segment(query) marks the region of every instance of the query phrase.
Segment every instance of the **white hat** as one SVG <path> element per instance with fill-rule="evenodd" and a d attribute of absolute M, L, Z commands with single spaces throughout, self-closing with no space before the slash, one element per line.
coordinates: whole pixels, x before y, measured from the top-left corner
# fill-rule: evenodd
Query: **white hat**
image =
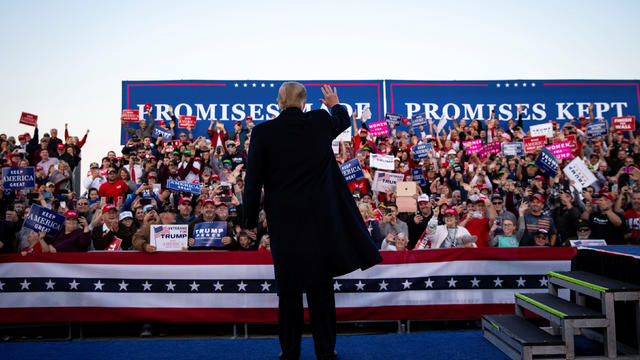
<path fill-rule="evenodd" d="M 456 151 L 452 149 L 448 151 L 447 154 L 448 155 L 456 155 Z"/>
<path fill-rule="evenodd" d="M 417 200 L 418 203 L 423 202 L 429 202 L 429 196 L 425 194 L 423 194 L 419 196 Z"/>
<path fill-rule="evenodd" d="M 120 213 L 119 217 L 119 221 L 121 221 L 127 218 L 133 218 L 132 212 L 128 211 L 124 211 Z"/>

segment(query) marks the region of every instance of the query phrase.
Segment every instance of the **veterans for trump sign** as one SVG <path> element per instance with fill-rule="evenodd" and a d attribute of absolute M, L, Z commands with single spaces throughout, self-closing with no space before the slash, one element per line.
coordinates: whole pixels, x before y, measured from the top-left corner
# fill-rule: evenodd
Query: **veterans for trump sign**
<path fill-rule="evenodd" d="M 188 225 L 151 225 L 150 232 L 150 244 L 156 247 L 156 250 L 161 251 L 180 251 L 187 247 L 188 241 Z"/>
<path fill-rule="evenodd" d="M 396 186 L 398 181 L 404 181 L 404 175 L 379 171 L 376 171 L 372 188 L 373 191 L 385 192 L 389 191 L 391 192 L 395 192 Z"/>
<path fill-rule="evenodd" d="M 36 181 L 35 180 L 35 167 L 6 167 L 2 169 L 2 182 L 5 190 L 13 190 L 34 189 Z"/>

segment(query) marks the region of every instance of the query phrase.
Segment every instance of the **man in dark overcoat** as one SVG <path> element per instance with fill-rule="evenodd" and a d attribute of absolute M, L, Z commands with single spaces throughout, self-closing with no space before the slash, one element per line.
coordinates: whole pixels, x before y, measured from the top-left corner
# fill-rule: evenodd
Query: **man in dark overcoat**
<path fill-rule="evenodd" d="M 306 89 L 301 83 L 289 82 L 279 87 L 278 104 L 282 112 L 278 117 L 254 127 L 250 141 L 247 172 L 245 179 L 245 223 L 247 230 L 256 228 L 260 208 L 261 190 L 264 185 L 264 208 L 267 216 L 279 303 L 279 338 L 282 350 L 281 359 L 299 359 L 303 320 L 303 306 L 302 293 L 306 292 L 316 356 L 320 359 L 335 359 L 336 320 L 333 284 L 333 278 L 359 269 L 367 269 L 383 260 L 375 247 L 337 163 L 331 147 L 332 140 L 350 125 L 348 111 L 339 103 L 336 90 L 326 85 L 322 89 L 325 99 L 319 100 L 331 111 L 331 115 L 325 110 L 303 112 L 306 102 Z"/>

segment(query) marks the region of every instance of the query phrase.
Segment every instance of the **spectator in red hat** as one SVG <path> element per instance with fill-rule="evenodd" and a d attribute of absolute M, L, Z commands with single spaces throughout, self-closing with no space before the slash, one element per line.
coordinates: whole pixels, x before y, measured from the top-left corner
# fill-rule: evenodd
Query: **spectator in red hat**
<path fill-rule="evenodd" d="M 20 251 L 21 255 L 25 256 L 28 254 L 35 254 L 46 253 L 50 252 L 51 245 L 47 244 L 45 240 L 46 232 L 39 232 L 31 231 L 27 237 L 27 240 L 30 245 L 24 248 Z"/>
<path fill-rule="evenodd" d="M 426 249 L 430 248 L 434 249 L 441 248 L 464 247 L 474 247 L 475 240 L 465 227 L 458 225 L 459 215 L 455 208 L 449 208 L 443 211 L 444 225 L 438 225 L 438 217 L 440 213 L 440 207 L 433 207 L 433 215 L 423 235 L 416 245 L 416 249 Z"/>
<path fill-rule="evenodd" d="M 195 225 L 204 222 L 220 221 L 221 220 L 216 213 L 222 211 L 217 208 L 224 206 L 226 211 L 226 204 L 222 203 L 216 203 L 212 198 L 207 198 L 202 201 L 201 210 L 201 215 L 189 223 L 189 238 L 192 244 L 194 242 L 193 233 Z M 235 250 L 238 246 L 237 241 L 233 238 L 234 230 L 230 224 L 227 224 L 227 229 L 226 236 L 222 238 L 222 243 L 225 245 L 221 247 L 211 247 L 212 250 Z"/>
<path fill-rule="evenodd" d="M 466 228 L 470 234 L 477 237 L 476 245 L 479 247 L 489 247 L 489 233 L 492 225 L 497 215 L 493 204 L 490 199 L 482 195 L 478 196 L 470 197 L 473 203 L 471 212 L 464 217 L 460 223 L 460 225 Z"/>
<path fill-rule="evenodd" d="M 100 213 L 103 217 L 103 222 L 102 226 L 97 226 L 92 229 L 92 242 L 94 250 L 108 250 L 112 251 L 129 250 L 132 245 L 132 238 L 137 229 L 134 225 L 133 220 L 133 214 L 129 211 L 124 211 L 118 215 L 115 207 L 107 204 Z"/>
<path fill-rule="evenodd" d="M 550 243 L 553 247 L 556 242 L 556 230 L 554 221 L 551 217 L 542 213 L 545 202 L 545 198 L 540 194 L 536 193 L 531 196 L 527 201 L 523 200 L 519 208 L 519 223 L 518 230 L 523 233 L 522 238 L 520 242 L 520 246 L 535 246 L 534 239 L 536 232 L 540 229 L 544 229 L 548 233 Z"/>
<path fill-rule="evenodd" d="M 183 197 L 179 199 L 177 209 L 178 209 L 178 213 L 176 217 L 176 224 L 188 224 L 194 220 L 193 212 L 192 199 L 191 197 Z"/>
<path fill-rule="evenodd" d="M 69 209 L 65 214 L 66 219 L 64 223 L 63 228 L 51 241 L 51 252 L 84 252 L 88 251 L 91 238 L 89 225 L 84 217 L 79 218 L 77 212 Z"/>
<path fill-rule="evenodd" d="M 243 128 L 241 120 L 234 123 L 234 131 L 230 134 L 229 139 L 235 143 L 238 151 L 244 151 L 245 149 L 244 145 L 246 140 L 248 139 L 248 128 Z"/>
<path fill-rule="evenodd" d="M 595 239 L 605 239 L 608 245 L 621 245 L 627 243 L 624 236 L 624 222 L 623 224 L 624 215 L 620 213 L 616 213 L 613 208 L 615 202 L 613 196 L 606 192 L 601 192 L 598 197 L 592 201 L 585 204 L 586 208 L 581 217 L 582 219 L 589 220 L 592 232 L 591 236 Z"/>
<path fill-rule="evenodd" d="M 371 152 L 377 153 L 379 152 L 374 142 L 368 139 L 369 132 L 366 127 L 366 123 L 362 122 L 362 127 L 358 130 L 356 123 L 356 113 L 354 110 L 352 120 L 352 129 L 354 136 L 352 139 L 353 147 L 354 151 L 357 151 L 366 146 L 371 150 Z"/>

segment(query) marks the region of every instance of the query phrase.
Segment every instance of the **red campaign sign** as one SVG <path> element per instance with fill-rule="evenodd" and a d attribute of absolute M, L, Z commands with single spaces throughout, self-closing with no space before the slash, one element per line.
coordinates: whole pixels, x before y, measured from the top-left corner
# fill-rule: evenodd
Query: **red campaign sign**
<path fill-rule="evenodd" d="M 612 120 L 612 126 L 614 130 L 621 131 L 635 131 L 635 116 L 626 116 L 622 117 L 613 117 Z"/>
<path fill-rule="evenodd" d="M 565 135 L 564 137 L 566 141 L 568 141 L 570 144 L 571 152 L 574 153 L 578 148 L 576 137 L 575 135 Z"/>
<path fill-rule="evenodd" d="M 105 250 L 106 251 L 116 251 L 120 250 L 122 239 L 119 238 L 114 236 L 114 239 L 110 244 Z"/>
<path fill-rule="evenodd" d="M 196 126 L 197 117 L 195 116 L 180 115 L 179 117 L 178 126 L 180 128 L 189 128 L 194 129 Z"/>
<path fill-rule="evenodd" d="M 19 121 L 19 123 L 31 126 L 37 126 L 37 120 L 38 116 L 30 113 L 22 112 L 21 117 Z"/>
<path fill-rule="evenodd" d="M 175 149 L 180 146 L 180 140 L 171 140 L 167 141 L 163 141 L 163 146 L 165 150 L 169 149 L 169 151 L 173 151 Z"/>
<path fill-rule="evenodd" d="M 122 117 L 124 121 L 129 122 L 138 122 L 139 120 L 139 110 L 126 109 L 122 109 Z"/>
<path fill-rule="evenodd" d="M 524 138 L 523 140 L 524 148 L 524 152 L 527 153 L 532 153 L 542 148 L 546 143 L 546 136 L 542 135 L 540 136 Z"/>

